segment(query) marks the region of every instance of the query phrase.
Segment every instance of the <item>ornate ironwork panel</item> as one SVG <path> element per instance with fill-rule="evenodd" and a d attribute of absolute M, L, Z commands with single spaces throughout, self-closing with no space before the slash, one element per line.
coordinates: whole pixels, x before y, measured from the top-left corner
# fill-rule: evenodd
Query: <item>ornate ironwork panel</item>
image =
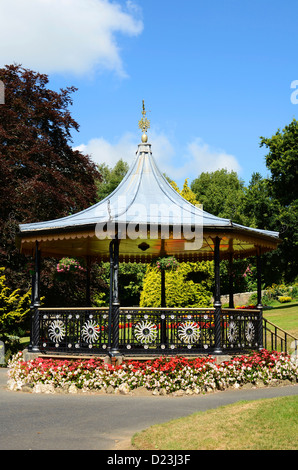
<path fill-rule="evenodd" d="M 206 352 L 210 351 L 214 346 L 214 318 L 213 309 L 171 309 L 167 308 L 161 309 L 149 309 L 121 308 L 120 315 L 119 349 L 128 351 L 131 353 L 168 353 L 175 354 L 185 352 L 193 352 L 201 350 Z"/>
<path fill-rule="evenodd" d="M 260 313 L 258 310 L 250 311 L 246 311 L 238 309 L 228 309 L 222 311 L 222 322 L 223 326 L 222 330 L 222 344 L 224 349 L 229 350 L 236 350 L 257 349 L 259 345 L 258 342 L 258 328 Z"/>
<path fill-rule="evenodd" d="M 40 340 L 39 347 L 40 351 L 47 351 L 87 353 L 106 353 L 108 344 L 108 309 L 104 310 L 96 310 L 95 309 L 40 309 L 39 313 L 40 323 Z"/>
<path fill-rule="evenodd" d="M 117 341 L 117 348 L 121 354 L 186 354 L 198 353 L 212 354 L 215 349 L 215 318 L 216 313 L 213 308 L 207 309 L 151 308 L 127 308 L 121 307 L 119 311 L 119 324 L 113 326 L 113 321 L 109 323 L 109 308 L 63 309 L 39 309 L 40 336 L 39 343 L 40 351 L 53 351 L 66 353 L 105 354 L 109 353 L 109 338 L 111 338 L 111 345 L 113 349 L 113 341 Z M 223 309 L 220 315 L 221 346 L 223 352 L 240 351 L 258 348 L 258 329 L 260 314 L 259 310 L 248 311 L 233 309 Z"/>

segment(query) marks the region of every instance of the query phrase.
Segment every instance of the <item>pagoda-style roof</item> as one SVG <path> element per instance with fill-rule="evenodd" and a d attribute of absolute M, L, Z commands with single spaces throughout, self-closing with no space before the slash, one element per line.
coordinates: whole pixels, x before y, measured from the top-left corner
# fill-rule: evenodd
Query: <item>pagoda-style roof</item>
<path fill-rule="evenodd" d="M 123 261 L 150 262 L 154 257 L 172 255 L 182 261 L 191 261 L 213 259 L 215 236 L 221 237 L 220 248 L 221 258 L 227 258 L 231 252 L 236 257 L 243 257 L 274 250 L 280 241 L 278 232 L 267 231 L 235 224 L 231 220 L 215 216 L 188 202 L 170 185 L 157 166 L 151 150 L 151 146 L 147 141 L 147 134 L 144 133 L 134 161 L 125 177 L 116 189 L 105 199 L 78 213 L 58 219 L 20 225 L 18 238 L 21 252 L 25 254 L 34 254 L 35 242 L 39 241 L 39 247 L 42 256 L 59 257 L 63 256 L 82 257 L 90 256 L 105 261 L 109 260 L 109 245 L 112 238 L 118 237 L 120 241 L 119 250 L 119 258 Z M 189 239 L 195 235 L 194 240 Z"/>

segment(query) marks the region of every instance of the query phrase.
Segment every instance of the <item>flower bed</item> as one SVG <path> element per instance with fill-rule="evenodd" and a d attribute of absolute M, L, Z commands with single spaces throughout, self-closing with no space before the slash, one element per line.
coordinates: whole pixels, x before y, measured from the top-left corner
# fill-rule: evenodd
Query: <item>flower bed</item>
<path fill-rule="evenodd" d="M 25 386 L 35 392 L 37 386 L 42 384 L 50 387 L 51 391 L 68 390 L 71 386 L 84 392 L 98 390 L 128 393 L 140 387 L 151 391 L 156 394 L 167 394 L 179 391 L 186 393 L 205 393 L 206 391 L 223 390 L 231 386 L 237 388 L 247 383 L 269 385 L 274 382 L 288 380 L 294 383 L 298 382 L 298 363 L 283 353 L 263 351 L 233 358 L 218 365 L 213 357 L 204 357 L 191 359 L 182 357 L 162 357 L 145 361 L 127 361 L 118 366 L 105 364 L 102 359 L 92 358 L 84 360 L 70 360 L 48 359 L 39 358 L 25 362 L 22 358 L 22 352 L 15 355 L 9 363 L 9 388 L 13 390 L 22 390 Z"/>

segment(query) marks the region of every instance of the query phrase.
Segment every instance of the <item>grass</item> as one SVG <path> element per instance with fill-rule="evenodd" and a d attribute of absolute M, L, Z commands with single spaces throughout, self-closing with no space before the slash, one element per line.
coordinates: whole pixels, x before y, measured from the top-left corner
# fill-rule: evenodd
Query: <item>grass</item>
<path fill-rule="evenodd" d="M 298 338 L 298 300 L 284 304 L 280 304 L 277 300 L 272 305 L 273 309 L 264 310 L 263 315 L 265 318 L 291 334 L 297 338 Z"/>
<path fill-rule="evenodd" d="M 293 397 L 283 397 L 256 401 L 242 402 L 199 413 L 160 425 L 153 426 L 146 430 L 133 436 L 131 448 L 141 450 L 253 450 L 298 450 L 298 396 Z M 277 301 L 272 303 L 272 308 L 263 312 L 265 318 L 296 337 L 298 337 L 298 300 L 285 304 L 281 304 Z"/>
<path fill-rule="evenodd" d="M 28 336 L 20 338 L 20 343 L 22 346 L 23 347 L 29 346 L 28 345 L 30 342 L 30 338 L 31 337 Z"/>
<path fill-rule="evenodd" d="M 244 401 L 195 414 L 159 425 L 155 425 L 133 436 L 132 441 L 132 448 L 138 450 L 298 450 L 298 396 L 290 396 L 252 401 Z"/>

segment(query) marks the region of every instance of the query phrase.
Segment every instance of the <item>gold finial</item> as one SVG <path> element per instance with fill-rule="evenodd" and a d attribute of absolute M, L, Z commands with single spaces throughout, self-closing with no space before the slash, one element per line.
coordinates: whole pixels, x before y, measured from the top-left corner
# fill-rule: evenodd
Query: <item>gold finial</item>
<path fill-rule="evenodd" d="M 150 127 L 150 121 L 147 119 L 146 114 L 144 102 L 144 100 L 142 101 L 143 105 L 143 109 L 142 113 L 143 117 L 142 118 L 139 122 L 139 127 L 143 132 L 142 138 L 142 142 L 147 142 L 147 140 L 148 138 L 146 133 L 147 131 Z"/>

